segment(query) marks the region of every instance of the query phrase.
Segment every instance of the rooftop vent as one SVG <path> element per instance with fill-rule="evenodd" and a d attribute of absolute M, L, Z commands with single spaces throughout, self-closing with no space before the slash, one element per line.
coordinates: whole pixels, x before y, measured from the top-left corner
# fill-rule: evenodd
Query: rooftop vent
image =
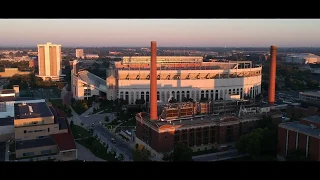
<path fill-rule="evenodd" d="M 182 120 L 180 120 L 180 123 L 182 123 Z"/>
<path fill-rule="evenodd" d="M 193 119 L 190 120 L 193 121 Z"/>
<path fill-rule="evenodd" d="M 201 117 L 201 120 L 203 120 L 203 117 Z"/>

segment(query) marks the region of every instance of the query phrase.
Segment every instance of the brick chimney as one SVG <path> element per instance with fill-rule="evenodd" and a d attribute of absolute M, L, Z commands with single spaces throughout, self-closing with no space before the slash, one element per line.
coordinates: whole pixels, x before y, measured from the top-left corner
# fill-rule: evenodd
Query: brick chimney
<path fill-rule="evenodd" d="M 151 56 L 150 79 L 150 120 L 158 120 L 157 99 L 157 48 L 156 41 L 151 41 Z"/>
<path fill-rule="evenodd" d="M 268 101 L 269 105 L 274 105 L 275 101 L 275 97 L 276 79 L 276 65 L 277 47 L 275 46 L 271 46 L 270 51 L 270 63 L 269 80 L 268 97 Z"/>

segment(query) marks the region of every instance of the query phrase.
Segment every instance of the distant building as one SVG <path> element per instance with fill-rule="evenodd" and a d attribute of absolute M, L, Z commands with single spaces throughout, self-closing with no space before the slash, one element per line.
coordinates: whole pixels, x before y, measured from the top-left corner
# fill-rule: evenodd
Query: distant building
<path fill-rule="evenodd" d="M 290 54 L 286 56 L 285 61 L 287 63 L 304 64 L 310 64 L 319 63 L 320 61 L 320 56 L 314 55 L 315 54 L 306 53 L 302 53 L 300 54 Z"/>
<path fill-rule="evenodd" d="M 97 54 L 86 54 L 85 57 L 87 59 L 95 59 L 99 58 L 99 55 Z"/>
<path fill-rule="evenodd" d="M 34 58 L 29 61 L 29 66 L 30 68 L 34 68 L 38 67 L 38 60 Z"/>
<path fill-rule="evenodd" d="M 308 160 L 319 161 L 320 159 L 320 153 L 319 149 L 320 141 L 320 116 L 310 116 L 308 117 L 302 118 L 297 122 L 288 122 L 279 124 L 278 129 L 278 157 L 282 159 L 287 156 L 293 151 L 298 150 L 303 153 L 303 156 L 307 157 Z"/>
<path fill-rule="evenodd" d="M 44 80 L 50 80 L 48 79 L 55 80 L 59 80 L 61 75 L 62 75 L 61 66 L 61 45 L 53 44 L 49 42 L 46 44 L 42 44 L 38 45 L 38 58 L 39 76 Z"/>
<path fill-rule="evenodd" d="M 84 50 L 82 49 L 76 49 L 76 58 L 84 59 Z"/>
<path fill-rule="evenodd" d="M 52 106 L 51 104 L 46 103 L 44 99 L 23 98 L 19 97 L 19 87 L 15 85 L 14 89 L 0 90 L 0 142 L 6 142 L 11 141 L 10 144 L 13 148 L 9 148 L 11 152 L 5 152 L 8 153 L 14 153 L 15 161 L 45 160 L 68 161 L 77 159 L 77 149 L 67 119 L 66 114 L 61 110 Z"/>

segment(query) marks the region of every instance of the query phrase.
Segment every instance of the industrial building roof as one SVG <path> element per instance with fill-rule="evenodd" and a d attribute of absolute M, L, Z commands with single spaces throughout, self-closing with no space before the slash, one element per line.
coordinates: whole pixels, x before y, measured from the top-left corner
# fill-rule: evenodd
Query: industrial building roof
<path fill-rule="evenodd" d="M 311 116 L 302 118 L 304 120 L 319 124 L 320 124 L 320 116 Z"/>
<path fill-rule="evenodd" d="M 318 128 L 314 128 L 310 126 L 302 124 L 298 122 L 286 122 L 288 123 L 283 123 L 278 126 L 285 128 L 286 129 L 290 129 L 295 131 L 298 132 L 308 135 L 318 138 L 320 138 L 320 129 Z"/>
<path fill-rule="evenodd" d="M 15 90 L 11 89 L 2 89 L 4 90 L 0 90 L 0 94 L 10 94 L 15 93 Z"/>
<path fill-rule="evenodd" d="M 21 119 L 32 118 L 41 117 L 45 117 L 54 116 L 45 102 L 37 102 L 35 103 L 16 103 L 14 106 L 14 111 L 15 119 Z"/>
<path fill-rule="evenodd" d="M 78 74 L 78 77 L 83 81 L 90 85 L 94 85 L 96 88 L 105 92 L 107 91 L 106 82 L 105 80 L 85 70 L 84 71 L 80 71 Z"/>
<path fill-rule="evenodd" d="M 76 146 L 73 135 L 72 134 L 71 129 L 67 121 L 66 120 L 67 116 L 64 111 L 61 110 L 57 108 L 54 108 L 55 112 L 56 112 L 59 119 L 59 124 L 59 128 L 63 126 L 64 127 L 68 129 L 68 131 L 67 133 L 53 134 L 50 136 L 54 139 L 58 146 L 60 151 L 63 151 L 76 149 Z M 64 119 L 64 124 L 62 123 L 63 125 L 60 124 Z"/>

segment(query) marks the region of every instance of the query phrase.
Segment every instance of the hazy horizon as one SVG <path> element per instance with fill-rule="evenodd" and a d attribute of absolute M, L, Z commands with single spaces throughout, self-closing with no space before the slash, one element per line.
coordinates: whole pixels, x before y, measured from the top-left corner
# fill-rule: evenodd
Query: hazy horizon
<path fill-rule="evenodd" d="M 206 47 L 210 48 L 221 47 L 248 48 L 252 47 L 265 48 L 275 45 L 280 48 L 291 47 L 320 47 L 320 19 L 0 19 L 0 47 L 22 47 L 31 48 L 43 43 L 50 42 L 56 44 L 60 44 L 64 47 L 129 47 L 150 47 L 150 41 L 157 41 L 158 47 Z"/>

